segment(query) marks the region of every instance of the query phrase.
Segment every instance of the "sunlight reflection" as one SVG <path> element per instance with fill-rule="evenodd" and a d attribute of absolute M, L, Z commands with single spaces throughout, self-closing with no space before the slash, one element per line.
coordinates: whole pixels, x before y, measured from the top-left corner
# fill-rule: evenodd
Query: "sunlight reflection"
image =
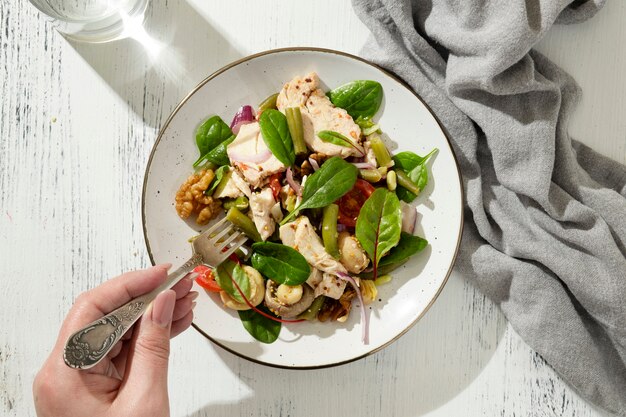
<path fill-rule="evenodd" d="M 144 25 L 144 20 L 143 16 L 132 16 L 124 15 L 122 18 L 124 22 L 124 36 L 132 39 L 141 45 L 149 59 L 151 68 L 164 76 L 169 81 L 179 80 L 187 81 L 188 76 L 182 63 L 183 59 L 180 53 L 165 43 L 155 38 L 149 34 Z"/>

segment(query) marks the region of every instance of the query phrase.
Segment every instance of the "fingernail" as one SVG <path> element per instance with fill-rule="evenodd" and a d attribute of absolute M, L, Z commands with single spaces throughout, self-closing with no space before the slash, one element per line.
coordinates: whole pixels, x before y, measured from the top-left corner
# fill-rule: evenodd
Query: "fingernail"
<path fill-rule="evenodd" d="M 176 301 L 176 293 L 172 290 L 167 290 L 157 296 L 153 303 L 152 314 L 152 320 L 159 326 L 163 328 L 167 327 L 171 322 Z"/>
<path fill-rule="evenodd" d="M 193 310 L 197 304 L 198 303 L 194 302 L 191 304 L 191 310 Z"/>
<path fill-rule="evenodd" d="M 158 264 L 153 267 L 157 268 L 161 268 L 167 270 L 169 270 L 172 266 L 172 264 L 170 263 L 164 263 L 162 264 Z"/>
<path fill-rule="evenodd" d="M 187 296 L 188 297 L 192 300 L 195 300 L 199 295 L 200 294 L 196 291 L 190 291 Z"/>

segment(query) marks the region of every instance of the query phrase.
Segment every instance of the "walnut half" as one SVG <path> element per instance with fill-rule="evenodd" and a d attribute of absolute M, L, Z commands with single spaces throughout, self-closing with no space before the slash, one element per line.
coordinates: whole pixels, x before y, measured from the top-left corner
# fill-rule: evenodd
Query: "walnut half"
<path fill-rule="evenodd" d="M 186 219 L 192 214 L 197 214 L 196 223 L 200 225 L 205 225 L 219 213 L 221 205 L 220 201 L 209 196 L 204 195 L 204 191 L 209 187 L 215 176 L 213 170 L 203 170 L 188 177 L 186 181 L 181 185 L 175 197 L 175 207 L 178 214 L 181 218 Z"/>

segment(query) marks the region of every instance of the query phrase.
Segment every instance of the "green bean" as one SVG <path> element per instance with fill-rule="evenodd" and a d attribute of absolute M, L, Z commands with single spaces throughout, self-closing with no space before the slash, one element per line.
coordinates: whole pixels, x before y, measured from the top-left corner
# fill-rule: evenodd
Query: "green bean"
<path fill-rule="evenodd" d="M 337 260 L 340 256 L 338 248 L 338 236 L 337 229 L 338 209 L 338 205 L 334 204 L 331 204 L 323 208 L 322 232 L 322 236 L 326 252 L 327 252 Z"/>
<path fill-rule="evenodd" d="M 375 183 L 381 180 L 382 176 L 380 172 L 376 169 L 360 169 L 359 172 L 359 176 L 363 179 L 371 183 Z"/>
<path fill-rule="evenodd" d="M 386 147 L 383 142 L 378 135 L 372 135 L 370 142 L 370 146 L 372 149 L 376 158 L 378 165 L 387 167 L 391 166 L 393 162 L 391 157 Z"/>
<path fill-rule="evenodd" d="M 240 196 L 235 199 L 230 199 L 223 202 L 222 206 L 227 210 L 233 207 L 234 207 L 243 212 L 245 212 L 249 207 L 249 203 L 248 199 L 244 196 Z"/>
<path fill-rule="evenodd" d="M 385 176 L 387 174 L 388 170 L 388 168 L 384 166 L 382 166 L 377 168 L 377 170 L 380 172 L 381 176 Z"/>
<path fill-rule="evenodd" d="M 397 184 L 405 188 L 409 191 L 416 195 L 420 194 L 420 189 L 410 178 L 405 172 L 401 170 L 396 171 L 397 180 Z"/>
<path fill-rule="evenodd" d="M 317 316 L 323 305 L 326 297 L 321 295 L 314 299 L 313 303 L 302 313 L 298 317 L 299 319 L 312 320 L 316 320 Z"/>
<path fill-rule="evenodd" d="M 387 173 L 386 179 L 387 185 L 388 190 L 393 191 L 397 188 L 397 175 L 395 171 L 391 170 Z"/>
<path fill-rule="evenodd" d="M 252 220 L 240 211 L 235 207 L 231 207 L 226 214 L 226 218 L 251 239 L 257 242 L 263 241 L 255 225 Z"/>
<path fill-rule="evenodd" d="M 277 93 L 276 93 L 271 95 L 264 100 L 259 104 L 258 112 L 259 114 L 266 110 L 271 109 L 276 109 L 276 104 L 277 98 L 279 94 Z"/>
<path fill-rule="evenodd" d="M 307 148 L 304 140 L 301 111 L 299 107 L 290 107 L 285 110 L 287 121 L 294 148 L 296 155 L 301 155 L 307 153 Z"/>

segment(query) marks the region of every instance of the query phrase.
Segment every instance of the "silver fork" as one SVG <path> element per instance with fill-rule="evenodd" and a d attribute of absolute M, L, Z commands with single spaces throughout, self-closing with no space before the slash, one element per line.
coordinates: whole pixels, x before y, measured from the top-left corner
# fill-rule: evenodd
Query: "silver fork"
<path fill-rule="evenodd" d="M 101 361 L 113 347 L 141 316 L 157 295 L 163 291 L 171 288 L 200 264 L 205 264 L 211 267 L 216 267 L 245 243 L 247 237 L 235 228 L 227 219 L 223 219 L 195 238 L 192 242 L 192 248 L 193 254 L 189 260 L 173 272 L 169 274 L 166 281 L 154 290 L 136 298 L 103 317 L 89 324 L 69 337 L 64 350 L 64 361 L 70 367 L 80 369 L 89 369 Z"/>

